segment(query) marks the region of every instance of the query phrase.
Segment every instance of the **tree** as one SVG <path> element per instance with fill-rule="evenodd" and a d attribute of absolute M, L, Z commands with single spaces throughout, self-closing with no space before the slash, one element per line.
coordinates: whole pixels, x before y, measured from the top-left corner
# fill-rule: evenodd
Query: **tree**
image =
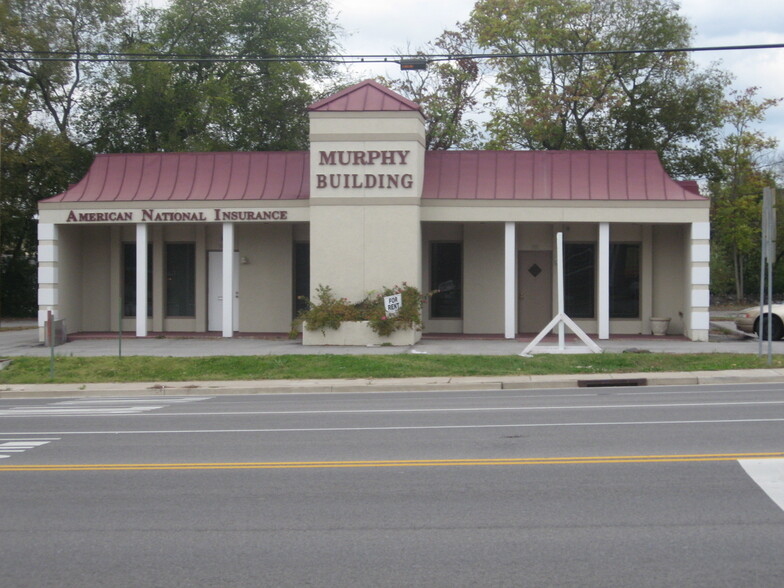
<path fill-rule="evenodd" d="M 469 21 L 480 46 L 497 53 L 530 54 L 524 57 L 498 58 L 493 62 L 498 69 L 495 86 L 489 92 L 493 105 L 489 126 L 491 148 L 556 149 L 657 149 L 668 171 L 675 175 L 695 175 L 705 170 L 704 149 L 710 146 L 721 123 L 718 111 L 728 77 L 716 70 L 699 71 L 685 53 L 660 53 L 596 54 L 608 50 L 637 50 L 688 47 L 692 30 L 672 0 L 479 0 Z"/>
<path fill-rule="evenodd" d="M 287 61 L 285 55 L 327 55 L 335 52 L 337 26 L 330 20 L 328 6 L 324 0 L 229 0 L 217 3 L 210 0 L 174 0 L 166 9 L 142 11 L 137 29 L 126 34 L 124 51 L 150 54 L 173 53 L 185 56 L 231 55 L 239 59 L 258 57 L 273 58 L 269 61 L 225 61 L 205 60 L 174 62 L 155 60 L 117 65 L 109 71 L 90 101 L 90 115 L 83 122 L 83 128 L 95 129 L 95 149 L 106 151 L 202 150 L 272 150 L 305 149 L 308 143 L 307 107 L 314 99 L 313 84 L 325 82 L 333 72 L 332 66 L 323 62 Z"/>
<path fill-rule="evenodd" d="M 77 113 L 85 78 L 93 68 L 84 61 L 84 53 L 106 50 L 113 26 L 123 16 L 122 1 L 116 0 L 6 0 L 0 10 L 0 44 L 5 51 L 0 56 L 0 269 L 3 315 L 30 316 L 36 309 L 36 227 L 34 219 L 38 200 L 61 191 L 83 174 L 91 155 L 74 142 L 72 121 Z M 34 52 L 54 52 L 64 59 L 59 61 L 41 60 Z"/>
<path fill-rule="evenodd" d="M 35 107 L 42 112 L 62 136 L 69 136 L 71 120 L 77 107 L 80 89 L 91 67 L 84 59 L 85 53 L 105 51 L 109 48 L 115 23 L 124 16 L 123 0 L 6 0 L 0 16 L 0 45 L 13 53 L 3 55 L 1 60 L 4 73 L 13 79 L 20 79 L 29 86 L 29 97 L 35 100 Z M 60 61 L 40 60 L 35 52 L 59 55 L 65 59 Z"/>
<path fill-rule="evenodd" d="M 308 138 L 306 106 L 315 99 L 314 85 L 328 86 L 333 66 L 324 63 L 287 61 L 285 55 L 322 55 L 335 53 L 337 27 L 329 17 L 326 0 L 175 0 L 165 9 L 140 8 L 129 16 L 125 11 L 125 0 L 5 0 L 0 7 L 0 212 L 0 253 L 4 312 L 28 313 L 35 308 L 35 278 L 36 236 L 34 216 L 38 200 L 61 192 L 85 173 L 94 152 L 176 150 L 263 149 L 306 149 Z M 90 57 L 114 52 L 142 53 L 151 57 L 149 61 L 96 63 Z M 194 60 L 192 56 L 272 57 L 267 62 Z M 159 54 L 178 54 L 188 59 L 175 62 L 155 58 Z M 12 305 L 7 299 L 11 292 L 26 292 Z"/>
<path fill-rule="evenodd" d="M 443 150 L 454 148 L 471 148 L 479 144 L 479 133 L 477 121 L 468 118 L 468 114 L 476 114 L 482 83 L 482 64 L 473 59 L 459 57 L 475 52 L 473 39 L 467 25 L 458 23 L 456 31 L 445 31 L 436 40 L 417 52 L 418 55 L 447 54 L 454 57 L 448 61 L 430 62 L 426 71 L 406 71 L 403 78 L 379 80 L 385 85 L 416 102 L 423 108 L 426 123 L 426 149 Z"/>
<path fill-rule="evenodd" d="M 775 178 L 768 162 L 778 142 L 755 129 L 754 125 L 764 120 L 766 111 L 780 103 L 783 99 L 761 99 L 757 98 L 758 88 L 753 87 L 741 92 L 733 90 L 722 106 L 722 114 L 727 123 L 728 130 L 715 154 L 716 159 L 715 172 L 709 186 L 712 197 L 714 271 L 717 277 L 723 276 L 725 266 L 732 269 L 731 276 L 736 300 L 742 300 L 748 292 L 748 282 L 754 283 L 759 255 L 760 240 L 761 198 L 764 187 L 775 187 Z M 714 279 L 714 292 L 720 288 L 721 280 Z"/>

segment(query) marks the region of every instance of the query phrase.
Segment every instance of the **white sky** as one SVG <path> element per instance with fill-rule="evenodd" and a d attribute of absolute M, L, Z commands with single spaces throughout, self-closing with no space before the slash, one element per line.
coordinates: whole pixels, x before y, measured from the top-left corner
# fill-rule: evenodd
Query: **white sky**
<path fill-rule="evenodd" d="M 345 30 L 348 36 L 342 41 L 346 54 L 387 54 L 417 49 L 438 36 L 444 29 L 453 28 L 456 22 L 466 20 L 476 0 L 331 0 L 338 22 Z M 739 45 L 784 43 L 784 2 L 771 0 L 681 0 L 681 11 L 696 30 L 695 46 Z M 703 66 L 720 60 L 722 68 L 735 75 L 734 88 L 741 89 L 759 85 L 761 97 L 784 97 L 784 48 L 766 51 L 759 50 L 699 53 L 694 54 L 695 61 Z M 780 148 L 784 148 L 784 103 L 770 111 L 763 131 L 780 140 Z M 371 77 L 377 75 L 395 76 L 399 65 L 351 65 L 350 73 L 356 77 Z"/>

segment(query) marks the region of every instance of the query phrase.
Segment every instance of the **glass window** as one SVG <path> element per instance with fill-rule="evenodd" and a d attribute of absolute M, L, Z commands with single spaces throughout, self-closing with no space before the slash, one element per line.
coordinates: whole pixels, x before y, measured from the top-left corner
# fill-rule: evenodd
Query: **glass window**
<path fill-rule="evenodd" d="M 123 316 L 128 317 L 136 317 L 136 243 L 123 243 Z M 148 243 L 147 252 L 147 316 L 152 318 L 152 245 Z"/>
<path fill-rule="evenodd" d="M 462 243 L 432 243 L 430 261 L 430 289 L 438 292 L 431 297 L 430 304 L 430 318 L 462 318 Z"/>
<path fill-rule="evenodd" d="M 195 243 L 171 243 L 166 245 L 166 315 L 170 317 L 190 317 L 195 316 Z"/>
<path fill-rule="evenodd" d="M 310 243 L 295 243 L 294 248 L 294 316 L 307 309 L 307 303 L 301 297 L 309 298 L 310 294 Z"/>
<path fill-rule="evenodd" d="M 633 244 L 614 243 L 610 247 L 610 318 L 639 318 L 640 314 L 640 244 Z"/>
<path fill-rule="evenodd" d="M 567 243 L 564 247 L 564 268 L 565 312 L 572 318 L 593 318 L 595 314 L 595 266 L 596 245 L 591 244 Z M 610 318 L 638 318 L 640 314 L 640 244 L 610 243 L 609 293 L 610 299 Z"/>
<path fill-rule="evenodd" d="M 595 245 L 591 243 L 586 244 L 580 243 L 565 243 L 564 248 L 564 309 L 569 318 L 594 318 L 595 284 Z"/>

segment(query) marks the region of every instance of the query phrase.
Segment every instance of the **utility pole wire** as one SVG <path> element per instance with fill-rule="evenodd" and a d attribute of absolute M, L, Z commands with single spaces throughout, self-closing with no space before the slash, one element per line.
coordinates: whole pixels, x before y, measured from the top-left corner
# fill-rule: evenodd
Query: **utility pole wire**
<path fill-rule="evenodd" d="M 18 61 L 101 62 L 190 62 L 243 63 L 284 62 L 320 62 L 341 64 L 358 63 L 399 63 L 401 59 L 410 58 L 422 59 L 430 62 L 462 60 L 466 59 L 485 60 L 511 58 L 526 58 L 638 54 L 706 52 L 779 49 L 784 48 L 784 42 L 775 44 L 731 45 L 700 47 L 692 47 L 582 51 L 483 53 L 454 54 L 450 53 L 418 54 L 401 54 L 307 55 L 303 54 L 255 56 L 209 54 L 205 55 L 164 53 L 81 52 L 55 51 L 40 51 L 5 49 L 0 49 L 0 59 L 8 61 L 14 60 Z"/>

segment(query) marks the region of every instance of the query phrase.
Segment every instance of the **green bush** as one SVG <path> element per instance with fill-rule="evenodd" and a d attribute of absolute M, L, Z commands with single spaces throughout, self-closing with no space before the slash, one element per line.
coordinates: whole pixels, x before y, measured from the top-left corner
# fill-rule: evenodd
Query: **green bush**
<path fill-rule="evenodd" d="M 307 309 L 301 312 L 294 321 L 292 333 L 296 332 L 303 323 L 309 331 L 323 331 L 327 329 L 338 329 L 344 321 L 368 321 L 373 331 L 382 336 L 389 336 L 392 332 L 403 329 L 422 329 L 421 308 L 431 294 L 423 296 L 418 289 L 403 282 L 402 286 L 384 287 L 378 292 L 371 292 L 360 302 L 351 302 L 345 298 L 338 299 L 329 286 L 319 285 L 316 291 L 316 301 L 304 298 L 307 304 Z M 387 315 L 384 306 L 384 296 L 402 294 L 402 305 L 396 315 Z"/>

